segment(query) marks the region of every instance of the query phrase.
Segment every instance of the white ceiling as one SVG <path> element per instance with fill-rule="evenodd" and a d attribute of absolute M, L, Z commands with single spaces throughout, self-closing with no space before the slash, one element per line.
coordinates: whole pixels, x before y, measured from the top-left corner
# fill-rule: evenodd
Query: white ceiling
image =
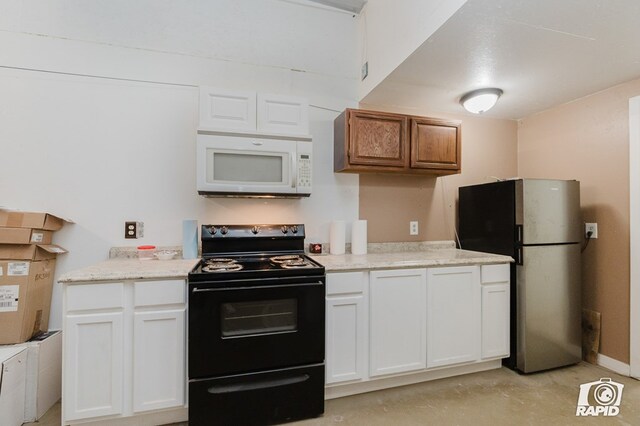
<path fill-rule="evenodd" d="M 489 117 L 518 119 L 621 83 L 640 77 L 640 0 L 469 0 L 443 26 L 361 102 L 376 105 L 397 105 L 447 113 L 464 113 L 458 99 L 468 91 L 484 87 L 499 87 L 505 91 L 495 108 L 484 114 Z"/>
<path fill-rule="evenodd" d="M 310 0 L 310 1 L 332 7 L 354 13 L 359 14 L 367 0 Z"/>

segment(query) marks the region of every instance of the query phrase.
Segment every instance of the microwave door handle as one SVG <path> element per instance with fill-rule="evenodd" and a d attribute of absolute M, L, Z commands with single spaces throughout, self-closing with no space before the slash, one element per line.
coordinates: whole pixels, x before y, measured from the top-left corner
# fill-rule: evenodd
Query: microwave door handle
<path fill-rule="evenodd" d="M 296 159 L 297 154 L 290 154 L 291 156 L 291 188 L 295 189 L 296 187 L 297 176 Z"/>

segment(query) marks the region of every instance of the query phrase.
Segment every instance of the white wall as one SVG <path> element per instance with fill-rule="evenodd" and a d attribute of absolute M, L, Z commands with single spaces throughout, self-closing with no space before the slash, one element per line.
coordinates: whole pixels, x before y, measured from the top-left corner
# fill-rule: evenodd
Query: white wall
<path fill-rule="evenodd" d="M 367 95 L 404 61 L 459 9 L 467 0 L 407 0 L 399 1 L 377 0 L 369 0 L 358 18 L 359 48 L 359 67 L 367 60 L 369 73 L 366 79 L 360 82 L 358 95 L 360 101 Z"/>
<path fill-rule="evenodd" d="M 355 58 L 356 30 L 352 16 L 295 3 L 276 0 L 201 0 L 185 3 L 168 0 L 138 1 L 4 1 L 0 1 L 0 166 L 0 205 L 28 210 L 49 211 L 72 219 L 76 222 L 55 234 L 54 242 L 70 250 L 69 254 L 60 256 L 56 275 L 106 259 L 109 247 L 141 244 L 180 245 L 182 218 L 196 218 L 202 223 L 306 223 L 309 237 L 327 242 L 329 222 L 334 219 L 358 219 L 358 176 L 332 173 L 333 120 L 343 108 L 356 104 Z M 310 127 L 314 145 L 314 192 L 308 200 L 277 200 L 207 199 L 197 196 L 195 184 L 195 132 L 197 124 L 198 84 L 299 95 L 310 99 Z M 139 241 L 123 239 L 124 220 L 140 220 L 145 222 L 145 237 Z M 61 327 L 60 285 L 54 287 L 50 328 Z"/>

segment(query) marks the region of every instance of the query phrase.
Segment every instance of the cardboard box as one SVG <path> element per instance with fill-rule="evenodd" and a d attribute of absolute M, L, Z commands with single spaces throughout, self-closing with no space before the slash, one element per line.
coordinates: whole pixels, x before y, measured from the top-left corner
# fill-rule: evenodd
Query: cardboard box
<path fill-rule="evenodd" d="M 5 244 L 42 244 L 46 245 L 51 243 L 52 239 L 53 231 L 42 230 L 40 229 L 22 228 L 0 227 L 0 243 Z"/>
<path fill-rule="evenodd" d="M 48 324 L 55 267 L 55 259 L 36 261 L 12 260 L 0 260 L 0 344 L 10 344 L 23 343 L 32 337 L 48 330 Z"/>
<path fill-rule="evenodd" d="M 3 426 L 19 426 L 23 424 L 25 400 L 26 378 L 27 352 L 25 348 L 19 347 L 0 347 L 0 424 Z"/>
<path fill-rule="evenodd" d="M 62 228 L 65 223 L 73 223 L 72 221 L 53 215 L 49 213 L 16 211 L 4 209 L 0 209 L 0 227 L 29 228 L 56 231 Z"/>
<path fill-rule="evenodd" d="M 62 331 L 50 331 L 14 347 L 24 347 L 27 351 L 26 374 L 26 394 L 24 408 L 24 422 L 33 422 L 41 418 L 61 397 L 62 359 Z"/>
<path fill-rule="evenodd" d="M 0 259 L 23 260 L 38 260 L 55 259 L 57 254 L 67 253 L 67 250 L 57 245 L 49 244 L 35 244 L 37 245 L 29 244 L 0 244 Z"/>

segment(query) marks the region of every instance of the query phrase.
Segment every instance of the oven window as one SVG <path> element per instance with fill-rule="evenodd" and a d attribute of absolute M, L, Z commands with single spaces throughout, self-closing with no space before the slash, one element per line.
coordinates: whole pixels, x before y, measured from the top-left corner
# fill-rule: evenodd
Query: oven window
<path fill-rule="evenodd" d="M 248 335 L 296 331 L 297 329 L 297 299 L 290 299 L 268 300 L 261 301 L 241 302 L 223 303 L 221 311 L 221 324 L 222 337 L 234 337 Z"/>
<path fill-rule="evenodd" d="M 284 158 L 280 155 L 258 155 L 215 152 L 213 159 L 213 175 L 214 181 L 248 182 L 271 183 L 283 183 L 283 164 Z"/>

